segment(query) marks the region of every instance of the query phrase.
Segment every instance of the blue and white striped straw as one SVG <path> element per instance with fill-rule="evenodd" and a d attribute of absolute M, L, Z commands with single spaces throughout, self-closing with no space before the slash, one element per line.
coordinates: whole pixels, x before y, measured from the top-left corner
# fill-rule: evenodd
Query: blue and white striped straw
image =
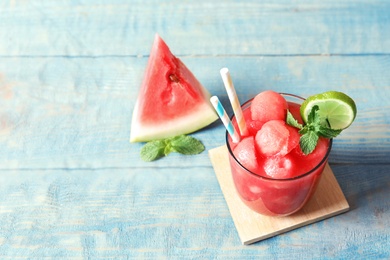
<path fill-rule="evenodd" d="M 238 133 L 230 120 L 224 108 L 219 100 L 217 96 L 212 96 L 210 99 L 210 100 L 216 111 L 218 115 L 222 121 L 224 125 L 232 139 L 234 143 L 238 143 L 240 141 L 240 137 L 238 134 Z"/>

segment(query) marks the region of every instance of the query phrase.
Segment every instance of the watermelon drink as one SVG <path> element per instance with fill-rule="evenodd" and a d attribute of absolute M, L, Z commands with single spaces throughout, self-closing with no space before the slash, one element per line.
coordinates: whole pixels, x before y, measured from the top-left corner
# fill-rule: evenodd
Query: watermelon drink
<path fill-rule="evenodd" d="M 286 216 L 294 213 L 302 208 L 314 193 L 328 159 L 332 144 L 332 139 L 320 137 L 317 145 L 313 152 L 307 155 L 302 152 L 299 142 L 300 136 L 297 129 L 286 124 L 287 109 L 301 123 L 303 122 L 300 115 L 300 104 L 305 100 L 300 97 L 288 94 L 281 94 L 271 91 L 265 91 L 241 106 L 249 134 L 241 137 L 240 142 L 234 144 L 230 136 L 226 132 L 226 141 L 229 153 L 229 158 L 234 184 L 241 199 L 249 208 L 263 215 L 276 216 Z M 237 123 L 233 115 L 232 122 L 237 128 Z"/>

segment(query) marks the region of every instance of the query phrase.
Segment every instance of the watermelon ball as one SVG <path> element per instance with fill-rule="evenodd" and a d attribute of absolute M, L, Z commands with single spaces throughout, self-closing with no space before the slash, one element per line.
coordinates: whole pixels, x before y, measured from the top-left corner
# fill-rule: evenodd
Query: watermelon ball
<path fill-rule="evenodd" d="M 253 136 L 249 136 L 240 141 L 234 149 L 233 152 L 234 155 L 241 164 L 247 169 L 253 172 L 256 172 L 259 166 L 258 165 L 256 151 L 254 142 L 254 138 Z"/>
<path fill-rule="evenodd" d="M 283 179 L 290 178 L 294 177 L 295 169 L 294 164 L 290 156 L 273 156 L 275 157 L 270 157 L 265 160 L 264 165 L 264 170 L 268 176 L 274 179 Z"/>
<path fill-rule="evenodd" d="M 296 128 L 289 125 L 285 123 L 285 125 L 289 132 L 289 136 L 288 140 L 287 151 L 289 153 L 298 146 L 299 146 L 300 139 L 301 135 L 299 134 L 299 130 Z"/>
<path fill-rule="evenodd" d="M 265 122 L 272 120 L 285 120 L 286 118 L 288 105 L 286 101 L 283 96 L 276 92 L 271 90 L 267 90 L 260 93 L 256 95 L 251 104 L 251 116 L 253 120 L 257 120 Z"/>
<path fill-rule="evenodd" d="M 251 110 L 250 108 L 243 110 L 243 116 L 244 116 L 248 131 L 248 134 L 253 136 L 257 135 L 256 134 L 261 128 L 265 122 L 257 120 L 252 120 L 251 115 Z M 235 124 L 235 121 L 234 122 Z"/>
<path fill-rule="evenodd" d="M 288 125 L 282 120 L 271 120 L 264 124 L 262 128 L 257 133 L 255 139 L 258 151 L 260 151 L 263 155 L 268 157 L 277 155 L 282 156 L 286 155 L 298 145 L 300 136 L 296 129 Z"/>

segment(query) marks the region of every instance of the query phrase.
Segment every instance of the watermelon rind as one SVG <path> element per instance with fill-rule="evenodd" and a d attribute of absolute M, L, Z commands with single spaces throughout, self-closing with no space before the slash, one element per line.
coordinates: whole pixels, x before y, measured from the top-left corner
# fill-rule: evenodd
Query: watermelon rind
<path fill-rule="evenodd" d="M 172 54 L 164 41 L 156 34 L 144 79 L 137 99 L 134 107 L 131 126 L 130 138 L 130 142 L 144 142 L 172 137 L 179 135 L 192 133 L 205 127 L 218 119 L 217 115 L 209 100 L 211 95 L 207 90 L 196 78 L 183 62 Z M 169 109 L 164 105 L 159 93 L 163 93 L 166 89 L 170 89 L 181 84 L 187 84 L 179 86 L 180 90 L 169 100 L 186 100 L 186 108 L 174 102 L 174 106 L 169 102 Z M 167 78 L 167 73 L 175 73 L 176 70 L 182 81 L 178 81 L 166 83 Z"/>
<path fill-rule="evenodd" d="M 206 103 L 204 103 L 185 117 L 178 118 L 170 121 L 163 125 L 156 124 L 144 125 L 136 124 L 137 120 L 135 116 L 132 121 L 130 142 L 144 142 L 172 137 L 177 136 L 183 134 L 187 134 L 192 133 L 196 131 L 205 127 L 218 119 L 216 114 L 212 107 L 211 107 Z M 137 105 L 136 103 L 133 115 L 137 115 Z M 159 131 L 156 131 L 156 128 L 159 128 Z"/>

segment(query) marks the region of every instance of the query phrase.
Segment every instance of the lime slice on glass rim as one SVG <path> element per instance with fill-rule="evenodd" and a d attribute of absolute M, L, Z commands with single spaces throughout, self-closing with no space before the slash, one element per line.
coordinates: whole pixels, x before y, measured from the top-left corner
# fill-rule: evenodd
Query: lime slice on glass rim
<path fill-rule="evenodd" d="M 336 130 L 342 130 L 350 126 L 354 120 L 356 116 L 357 110 L 356 105 L 353 99 L 344 93 L 336 91 L 330 91 L 314 95 L 307 98 L 301 105 L 300 110 L 301 115 L 304 122 L 307 123 L 308 117 L 313 107 L 316 105 L 319 107 L 318 113 L 321 119 L 321 122 L 323 125 Z"/>

